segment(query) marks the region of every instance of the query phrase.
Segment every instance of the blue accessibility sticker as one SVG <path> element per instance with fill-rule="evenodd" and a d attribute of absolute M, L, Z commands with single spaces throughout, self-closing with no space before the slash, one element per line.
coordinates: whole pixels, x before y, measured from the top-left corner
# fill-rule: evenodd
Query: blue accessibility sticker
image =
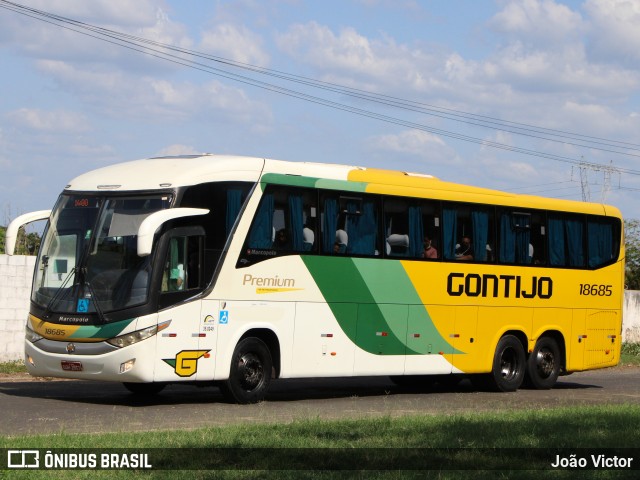
<path fill-rule="evenodd" d="M 87 313 L 89 309 L 89 299 L 79 299 L 77 305 L 77 312 L 80 313 Z"/>
<path fill-rule="evenodd" d="M 221 310 L 219 313 L 219 324 L 224 325 L 228 324 L 229 318 L 229 314 L 228 310 Z"/>

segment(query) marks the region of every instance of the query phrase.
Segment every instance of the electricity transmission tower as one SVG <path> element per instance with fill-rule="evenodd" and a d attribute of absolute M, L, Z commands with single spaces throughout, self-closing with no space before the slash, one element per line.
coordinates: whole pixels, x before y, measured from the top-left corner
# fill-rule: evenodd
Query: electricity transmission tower
<path fill-rule="evenodd" d="M 591 201 L 591 194 L 589 180 L 589 171 L 598 174 L 602 174 L 602 184 L 600 198 L 600 202 L 604 203 L 611 187 L 612 174 L 617 174 L 618 178 L 618 186 L 619 186 L 622 171 L 611 164 L 607 165 L 603 165 L 587 162 L 580 162 L 578 166 L 580 174 L 581 187 L 582 191 L 582 200 L 586 202 Z M 595 185 L 599 184 L 596 180 Z"/>

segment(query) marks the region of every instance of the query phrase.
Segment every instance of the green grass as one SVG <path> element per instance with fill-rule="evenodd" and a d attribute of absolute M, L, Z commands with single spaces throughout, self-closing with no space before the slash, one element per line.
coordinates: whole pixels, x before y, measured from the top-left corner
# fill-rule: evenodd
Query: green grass
<path fill-rule="evenodd" d="M 7 362 L 0 363 L 0 373 L 5 374 L 26 373 L 27 371 L 26 367 L 23 361 L 19 361 Z"/>
<path fill-rule="evenodd" d="M 191 430 L 106 434 L 61 434 L 49 436 L 24 436 L 0 439 L 0 448 L 95 449 L 128 448 L 184 449 L 197 448 L 196 455 L 210 455 L 218 449 L 228 448 L 247 456 L 259 448 L 311 449 L 311 456 L 324 454 L 322 449 L 337 448 L 341 454 L 351 455 L 361 470 L 337 472 L 307 472 L 299 470 L 253 472 L 230 470 L 205 473 L 189 470 L 178 473 L 183 478 L 337 478 L 367 478 L 462 478 L 473 473 L 473 478 L 535 478 L 526 471 L 513 472 L 485 471 L 430 472 L 429 477 L 425 472 L 365 470 L 368 465 L 374 465 L 381 451 L 360 450 L 396 447 L 411 449 L 469 449 L 446 451 L 452 461 L 446 466 L 453 469 L 457 465 L 476 465 L 479 470 L 496 464 L 496 453 L 482 449 L 519 447 L 524 452 L 543 448 L 552 449 L 551 462 L 554 457 L 553 449 L 591 449 L 640 447 L 637 426 L 640 422 L 640 405 L 605 406 L 437 416 L 409 416 L 397 418 L 388 417 L 356 420 L 325 421 L 320 419 L 297 421 L 287 424 L 257 425 L 239 425 Z M 73 478 L 123 478 L 135 472 L 101 471 L 74 471 Z M 18 478 L 68 478 L 69 472 L 51 471 L 12 472 Z M 622 478 L 619 471 L 580 471 L 580 478 Z M 576 471 L 537 471 L 538 478 L 572 478 Z M 273 461 L 283 469 L 287 466 L 287 455 L 296 455 L 300 450 L 275 452 Z M 135 476 L 169 478 L 178 471 L 157 471 L 136 474 Z M 371 455 L 368 462 L 362 461 Z"/>
<path fill-rule="evenodd" d="M 640 343 L 623 343 L 621 351 L 621 359 L 620 363 L 623 365 L 640 365 Z"/>

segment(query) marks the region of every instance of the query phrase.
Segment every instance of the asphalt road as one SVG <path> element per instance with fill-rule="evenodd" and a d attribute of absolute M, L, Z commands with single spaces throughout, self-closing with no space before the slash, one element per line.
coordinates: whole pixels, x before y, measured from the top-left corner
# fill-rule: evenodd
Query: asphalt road
<path fill-rule="evenodd" d="M 273 382 L 266 401 L 256 405 L 234 405 L 225 403 L 217 387 L 200 388 L 188 385 L 171 385 L 153 399 L 142 400 L 133 396 L 120 384 L 69 380 L 59 381 L 32 379 L 26 376 L 6 376 L 0 379 L 0 434 L 7 436 L 39 434 L 110 432 L 193 428 L 234 423 L 289 422 L 296 419 L 319 418 L 326 419 L 386 416 L 394 417 L 412 414 L 444 414 L 479 411 L 506 411 L 529 408 L 626 403 L 640 404 L 640 367 L 619 367 L 618 368 L 578 373 L 560 378 L 554 389 L 545 391 L 522 389 L 513 393 L 476 392 L 466 380 L 453 389 L 440 386 L 418 389 L 404 389 L 396 386 L 386 377 L 279 380 Z"/>

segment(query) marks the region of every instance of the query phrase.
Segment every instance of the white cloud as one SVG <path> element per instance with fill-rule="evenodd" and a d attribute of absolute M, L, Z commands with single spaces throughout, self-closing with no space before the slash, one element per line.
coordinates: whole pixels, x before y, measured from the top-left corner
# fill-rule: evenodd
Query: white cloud
<path fill-rule="evenodd" d="M 439 137 L 430 133 L 416 130 L 410 130 L 395 134 L 391 134 L 381 135 L 370 139 L 371 145 L 382 150 L 405 153 L 422 156 L 431 149 L 437 148 L 441 148 L 446 146 L 445 142 Z"/>
<path fill-rule="evenodd" d="M 209 115 L 213 118 L 219 118 L 225 114 L 238 121 L 247 121 L 255 116 L 265 123 L 270 119 L 270 114 L 264 105 L 249 98 L 242 89 L 232 86 L 228 86 L 216 80 L 201 84 L 186 82 L 177 82 L 155 77 L 134 75 L 119 71 L 111 71 L 105 68 L 89 70 L 68 63 L 57 61 L 40 61 L 39 66 L 42 71 L 56 80 L 63 90 L 72 92 L 82 100 L 85 105 L 89 105 L 103 114 L 121 118 L 145 118 L 149 121 L 180 120 L 202 115 Z"/>
<path fill-rule="evenodd" d="M 212 30 L 204 32 L 201 42 L 199 46 L 199 50 L 236 61 L 264 67 L 269 61 L 269 55 L 264 49 L 262 40 L 259 35 L 251 31 L 247 27 L 228 24 L 218 24 Z"/>
<path fill-rule="evenodd" d="M 504 8 L 489 21 L 489 26 L 497 31 L 521 41 L 532 42 L 538 45 L 556 45 L 560 42 L 576 39 L 587 28 L 581 14 L 572 10 L 568 6 L 558 3 L 553 0 L 510 0 Z"/>
<path fill-rule="evenodd" d="M 165 147 L 158 151 L 154 156 L 171 156 L 192 155 L 201 154 L 204 153 L 200 151 L 191 146 L 184 145 L 178 144 L 174 144 Z"/>
<path fill-rule="evenodd" d="M 388 162 L 390 158 L 402 158 L 410 163 L 412 170 L 427 173 L 436 173 L 433 168 L 462 164 L 462 160 L 457 154 L 442 138 L 427 132 L 416 130 L 408 130 L 395 134 L 385 134 L 372 137 L 366 140 L 367 149 L 371 152 L 371 156 L 379 160 L 375 163 Z M 386 164 L 383 168 L 395 168 Z"/>
<path fill-rule="evenodd" d="M 585 4 L 585 10 L 589 13 L 592 26 L 590 33 L 589 49 L 600 61 L 608 63 L 619 61 L 630 63 L 630 67 L 637 69 L 640 58 L 640 3 L 636 0 L 588 0 Z"/>
<path fill-rule="evenodd" d="M 0 45 L 5 43 L 22 53 L 38 59 L 49 60 L 62 60 L 76 63 L 109 64 L 111 68 L 119 64 L 130 69 L 153 66 L 164 69 L 176 69 L 175 65 L 141 54 L 136 54 L 132 50 L 115 45 L 113 37 L 104 42 L 92 37 L 99 36 L 80 27 L 66 24 L 65 28 L 14 13 L 6 12 L 0 16 Z M 141 0 L 134 2 L 123 0 L 96 0 L 89 2 L 82 0 L 31 0 L 29 6 L 93 25 L 138 37 L 182 47 L 189 48 L 194 44 L 187 34 L 185 26 L 172 21 L 162 6 L 164 2 L 157 0 Z"/>
<path fill-rule="evenodd" d="M 314 22 L 293 25 L 276 39 L 279 48 L 298 62 L 310 65 L 326 80 L 404 97 L 436 97 L 443 106 L 448 99 L 452 105 L 467 105 L 462 110 L 469 110 L 468 104 L 478 111 L 517 104 L 526 100 L 530 104 L 540 104 L 539 100 L 532 101 L 532 94 L 556 95 L 589 101 L 599 98 L 620 98 L 636 91 L 640 82 L 640 72 L 596 63 L 590 63 L 578 34 L 584 30 L 585 23 L 578 14 L 574 14 L 565 6 L 549 1 L 539 2 L 528 0 L 524 2 L 506 4 L 504 12 L 512 8 L 522 12 L 527 6 L 534 14 L 523 34 L 517 35 L 515 19 L 505 43 L 485 59 L 468 59 L 461 53 L 397 43 L 394 39 L 385 37 L 377 39 L 368 38 L 352 28 L 344 28 L 337 33 L 328 27 Z M 527 35 L 546 28 L 556 29 L 565 21 L 569 24 L 560 30 L 572 41 L 560 42 L 537 42 L 533 47 Z M 558 101 L 549 97 L 543 100 L 552 104 Z"/>
<path fill-rule="evenodd" d="M 74 133 L 89 131 L 89 121 L 85 116 L 75 112 L 58 110 L 56 111 L 47 111 L 39 109 L 34 109 L 22 108 L 6 114 L 7 120 L 17 127 L 26 128 L 38 131 L 47 132 L 57 132 Z"/>
<path fill-rule="evenodd" d="M 352 27 L 343 28 L 337 35 L 329 27 L 321 25 L 316 22 L 292 25 L 286 32 L 277 36 L 276 41 L 280 49 L 301 63 L 310 65 L 322 73 L 325 79 L 337 81 L 341 83 L 376 90 L 401 87 L 405 92 L 407 88 L 422 89 L 431 87 L 432 69 L 439 68 L 438 57 L 422 50 L 397 43 L 391 38 L 370 39 L 360 34 Z"/>
<path fill-rule="evenodd" d="M 85 21 L 93 21 L 105 24 L 137 25 L 147 23 L 164 3 L 156 0 L 137 0 L 133 3 L 129 0 L 93 0 L 89 3 L 85 0 L 25 0 L 18 2 L 32 8 L 47 11 L 55 14 Z"/>
<path fill-rule="evenodd" d="M 485 85 L 497 82 L 511 85 L 513 89 L 526 90 L 529 95 L 538 92 L 554 92 L 575 97 L 594 98 L 620 97 L 629 94 L 637 89 L 640 79 L 638 72 L 589 62 L 582 45 L 578 44 L 558 48 L 554 50 L 529 50 L 522 43 L 513 43 L 497 53 L 482 66 L 482 70 L 476 73 L 484 74 L 478 80 Z"/>

